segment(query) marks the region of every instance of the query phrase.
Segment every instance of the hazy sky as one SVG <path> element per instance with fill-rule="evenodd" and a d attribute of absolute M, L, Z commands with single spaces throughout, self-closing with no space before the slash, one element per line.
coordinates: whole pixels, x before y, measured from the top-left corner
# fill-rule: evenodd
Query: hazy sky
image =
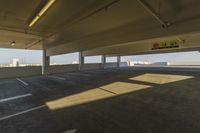
<path fill-rule="evenodd" d="M 35 63 L 41 63 L 42 61 L 42 52 L 38 50 L 26 50 L 10 49 L 2 49 L 1 47 L 0 52 L 0 64 L 9 63 L 11 63 L 13 58 L 17 58 L 20 59 L 20 62 Z"/>
<path fill-rule="evenodd" d="M 196 51 L 197 52 L 184 52 L 174 53 L 160 54 L 148 55 L 144 55 L 130 56 L 122 57 L 122 61 L 126 61 L 130 60 L 135 61 L 148 61 L 152 62 L 163 61 L 200 61 L 200 53 Z M 38 64 L 42 62 L 42 51 L 36 50 L 26 50 L 6 49 L 0 49 L 0 64 L 11 63 L 13 58 L 17 58 L 20 59 L 20 62 L 31 63 L 35 64 L 36 63 Z M 60 55 L 51 57 L 51 63 L 64 64 L 70 64 L 74 61 L 78 61 L 78 53 L 72 53 L 70 54 Z M 101 61 L 101 57 L 100 56 L 97 56 L 93 57 L 87 57 L 85 58 L 85 62 L 89 63 L 94 62 L 99 62 Z M 116 61 L 116 57 L 110 57 L 106 59 L 108 62 L 115 61 Z"/>

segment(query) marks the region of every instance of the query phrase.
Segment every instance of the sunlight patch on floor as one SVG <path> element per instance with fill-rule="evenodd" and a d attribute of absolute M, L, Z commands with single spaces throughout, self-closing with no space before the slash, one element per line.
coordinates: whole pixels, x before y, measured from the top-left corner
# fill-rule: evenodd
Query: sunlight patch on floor
<path fill-rule="evenodd" d="M 149 73 L 145 74 L 138 76 L 130 78 L 129 79 L 131 80 L 140 81 L 152 83 L 158 84 L 162 84 L 174 82 L 188 79 L 194 78 L 193 76 L 189 76 L 177 75 L 161 74 L 154 74 Z"/>
<path fill-rule="evenodd" d="M 148 88 L 148 87 L 152 87 L 151 86 L 139 84 L 133 83 L 119 82 L 115 82 L 101 87 L 99 88 L 102 88 L 109 91 L 113 92 L 117 94 L 122 94 L 135 91 Z"/>
<path fill-rule="evenodd" d="M 55 110 L 64 108 L 78 105 L 91 102 L 100 100 L 108 98 L 113 97 L 127 93 L 133 92 L 138 90 L 145 89 L 151 87 L 151 86 L 144 85 L 131 83 L 121 82 L 115 82 L 110 84 L 89 90 L 76 94 L 60 98 L 52 101 L 46 102 L 46 104 L 51 110 Z"/>

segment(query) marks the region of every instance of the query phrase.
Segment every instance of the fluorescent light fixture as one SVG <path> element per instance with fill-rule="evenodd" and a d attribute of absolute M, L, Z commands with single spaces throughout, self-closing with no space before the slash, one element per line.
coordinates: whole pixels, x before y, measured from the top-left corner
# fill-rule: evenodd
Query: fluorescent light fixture
<path fill-rule="evenodd" d="M 40 17 L 39 16 L 35 16 L 37 17 L 33 17 L 35 18 L 30 22 L 29 27 L 33 26 L 34 22 L 35 24 L 37 20 L 38 21 Z"/>
<path fill-rule="evenodd" d="M 44 6 L 34 18 L 33 18 L 29 24 L 29 27 L 33 26 L 45 12 L 51 7 L 56 0 L 48 0 L 48 1 Z"/>
<path fill-rule="evenodd" d="M 13 41 L 9 44 L 12 46 L 16 45 L 15 44 L 15 41 Z"/>

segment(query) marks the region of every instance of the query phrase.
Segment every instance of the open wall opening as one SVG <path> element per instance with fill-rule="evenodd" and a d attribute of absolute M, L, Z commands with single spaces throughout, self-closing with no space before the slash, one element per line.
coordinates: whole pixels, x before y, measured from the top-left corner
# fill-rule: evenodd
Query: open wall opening
<path fill-rule="evenodd" d="M 117 61 L 117 57 L 106 57 L 106 63 L 118 62 Z"/>
<path fill-rule="evenodd" d="M 4 48 L 0 49 L 0 65 L 1 69 L 3 67 L 17 67 L 34 66 L 41 66 L 42 64 L 42 51 L 40 50 L 32 50 L 16 49 L 7 49 Z"/>
<path fill-rule="evenodd" d="M 65 54 L 53 56 L 50 57 L 50 65 L 59 65 L 74 64 L 78 64 L 79 62 L 79 53 L 77 52 L 73 53 Z"/>
<path fill-rule="evenodd" d="M 154 54 L 139 55 L 129 56 L 122 56 L 121 59 L 122 62 L 129 62 L 127 63 L 131 66 L 136 65 L 142 66 L 144 65 L 159 66 L 200 66 L 200 53 L 197 51 L 192 51 L 190 52 L 176 52 L 172 53 Z"/>
<path fill-rule="evenodd" d="M 85 62 L 86 64 L 93 63 L 101 63 L 101 56 L 88 56 L 86 57 L 85 58 Z"/>

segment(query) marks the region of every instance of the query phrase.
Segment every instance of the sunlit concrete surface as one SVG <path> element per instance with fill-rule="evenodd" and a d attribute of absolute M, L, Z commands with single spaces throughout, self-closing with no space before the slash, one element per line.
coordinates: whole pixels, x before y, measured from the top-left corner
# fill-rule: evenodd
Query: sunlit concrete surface
<path fill-rule="evenodd" d="M 127 93 L 142 89 L 144 89 L 151 86 L 140 85 L 138 84 L 119 82 L 116 82 L 103 86 L 98 87 L 100 88 L 93 88 L 90 90 L 86 91 L 70 96 L 65 97 L 52 101 L 46 103 L 48 107 L 52 110 L 68 107 L 77 105 L 86 103 L 93 102 L 98 100 L 105 99 L 110 97 L 114 97 L 118 95 Z"/>
<path fill-rule="evenodd" d="M 90 70 L 78 72 L 73 72 L 49 75 L 20 78 L 26 85 L 16 79 L 4 79 L 0 80 L 0 100 L 4 102 L 0 102 L 0 133 L 200 133 L 200 127 L 200 71 L 192 71 L 188 72 L 184 71 L 173 71 L 137 70 L 129 68 L 113 69 Z"/>
<path fill-rule="evenodd" d="M 147 82 L 159 84 L 163 84 L 173 82 L 184 80 L 192 78 L 194 76 L 188 76 L 176 75 L 162 74 L 158 74 L 146 73 L 146 74 L 130 78 L 132 80 L 142 81 Z"/>

